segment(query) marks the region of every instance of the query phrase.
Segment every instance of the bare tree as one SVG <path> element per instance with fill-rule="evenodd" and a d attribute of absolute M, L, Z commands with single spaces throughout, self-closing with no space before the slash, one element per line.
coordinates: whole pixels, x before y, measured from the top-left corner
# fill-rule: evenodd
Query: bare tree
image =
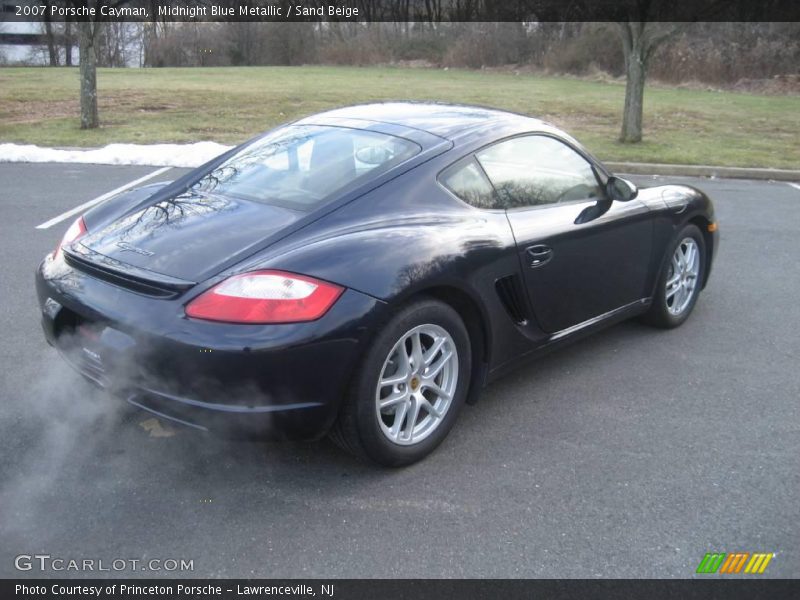
<path fill-rule="evenodd" d="M 49 64 L 51 66 L 59 66 L 59 53 L 56 40 L 56 36 L 50 14 L 50 0 L 40 0 L 45 9 L 44 16 L 44 26 L 46 43 L 48 52 Z"/>
<path fill-rule="evenodd" d="M 624 107 L 620 141 L 626 143 L 633 143 L 640 142 L 642 138 L 642 130 L 644 89 L 649 61 L 658 46 L 678 31 L 679 25 L 675 23 L 664 23 L 636 21 L 619 22 L 619 28 L 622 40 L 625 61 L 626 81 L 625 102 Z"/>
<path fill-rule="evenodd" d="M 97 30 L 100 26 L 99 22 L 88 19 L 77 23 L 79 34 L 80 78 L 80 113 L 81 129 L 90 129 L 99 127 L 99 119 L 97 101 L 97 87 L 95 42 Z M 96 0 L 86 0 L 89 5 L 96 4 Z"/>
<path fill-rule="evenodd" d="M 66 20 L 64 24 L 64 34 L 63 41 L 64 45 L 65 61 L 65 66 L 72 66 L 72 51 L 74 43 L 72 27 L 72 23 L 70 20 Z"/>
<path fill-rule="evenodd" d="M 96 45 L 104 24 L 99 18 L 90 19 L 78 22 L 79 51 L 80 61 L 80 111 L 81 129 L 92 129 L 99 127 L 99 120 L 97 100 L 97 52 Z M 93 7 L 98 14 L 97 0 L 70 0 L 73 5 Z M 112 6 L 120 6 L 125 4 L 130 0 L 117 0 Z"/>
<path fill-rule="evenodd" d="M 98 67 L 124 67 L 138 63 L 141 52 L 144 25 L 140 23 L 132 22 L 110 21 L 104 23 L 100 32 L 95 37 L 95 51 Z"/>

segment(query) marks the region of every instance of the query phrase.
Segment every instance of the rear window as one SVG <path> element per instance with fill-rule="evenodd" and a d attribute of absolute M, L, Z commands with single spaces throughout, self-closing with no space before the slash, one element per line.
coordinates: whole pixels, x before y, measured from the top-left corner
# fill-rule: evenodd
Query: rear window
<path fill-rule="evenodd" d="M 380 174 L 418 154 L 422 149 L 410 140 L 375 132 L 341 127 L 309 126 L 286 126 L 249 145 L 210 172 L 194 185 L 194 189 L 203 192 L 211 192 L 304 211 L 312 210 L 333 194 L 351 184 Z"/>

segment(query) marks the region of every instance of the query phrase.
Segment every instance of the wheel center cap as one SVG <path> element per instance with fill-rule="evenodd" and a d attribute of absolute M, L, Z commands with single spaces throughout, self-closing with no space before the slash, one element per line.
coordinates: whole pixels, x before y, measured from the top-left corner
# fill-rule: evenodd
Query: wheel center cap
<path fill-rule="evenodd" d="M 414 376 L 415 377 L 412 377 L 409 383 L 410 387 L 411 387 L 412 391 L 416 391 L 419 387 L 420 383 L 420 381 L 418 377 Z"/>

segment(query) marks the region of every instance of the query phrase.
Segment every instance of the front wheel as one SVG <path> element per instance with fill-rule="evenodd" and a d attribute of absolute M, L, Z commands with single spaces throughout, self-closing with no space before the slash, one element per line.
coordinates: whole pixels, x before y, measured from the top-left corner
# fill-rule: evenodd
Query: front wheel
<path fill-rule="evenodd" d="M 466 397 L 471 367 L 471 353 L 468 333 L 458 313 L 449 306 L 438 301 L 425 299 L 406 306 L 395 315 L 378 335 L 366 353 L 356 377 L 351 395 L 346 398 L 337 422 L 331 432 L 331 438 L 340 446 L 356 455 L 386 466 L 403 466 L 424 458 L 444 439 L 453 425 Z"/>
<path fill-rule="evenodd" d="M 705 242 L 702 234 L 696 225 L 689 224 L 682 229 L 668 248 L 668 261 L 662 270 L 652 305 L 644 318 L 646 322 L 661 328 L 673 328 L 682 324 L 690 315 L 698 298 L 705 271 Z"/>

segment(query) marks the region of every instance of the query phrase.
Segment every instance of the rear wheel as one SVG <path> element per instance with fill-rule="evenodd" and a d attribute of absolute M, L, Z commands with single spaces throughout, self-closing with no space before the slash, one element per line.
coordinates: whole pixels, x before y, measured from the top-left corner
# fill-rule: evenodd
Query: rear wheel
<path fill-rule="evenodd" d="M 426 298 L 401 309 L 380 332 L 366 353 L 355 379 L 355 384 L 331 433 L 331 438 L 340 446 L 356 455 L 386 466 L 400 466 L 410 464 L 424 458 L 444 439 L 452 427 L 465 400 L 471 367 L 470 345 L 467 331 L 458 313 L 446 304 Z"/>
<path fill-rule="evenodd" d="M 701 232 L 695 225 L 689 224 L 682 229 L 668 248 L 669 258 L 661 273 L 653 303 L 644 318 L 647 323 L 664 328 L 672 328 L 681 325 L 690 315 L 697 300 L 703 280 L 705 265 L 705 243 Z"/>

